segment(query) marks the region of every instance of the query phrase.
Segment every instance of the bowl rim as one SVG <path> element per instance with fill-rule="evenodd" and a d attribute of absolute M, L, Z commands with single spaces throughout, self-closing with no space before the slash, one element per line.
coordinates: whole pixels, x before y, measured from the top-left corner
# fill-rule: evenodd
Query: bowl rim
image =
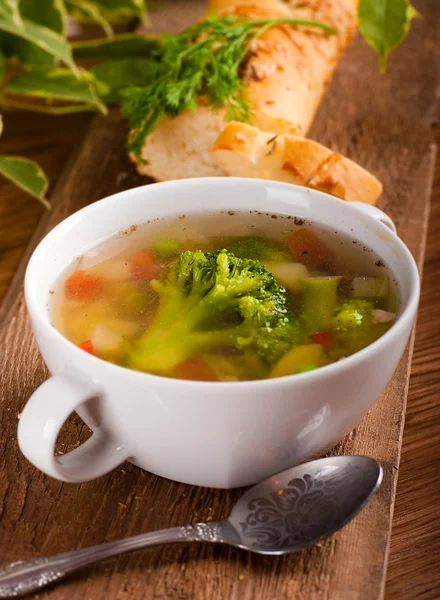
<path fill-rule="evenodd" d="M 402 240 L 383 223 L 375 219 L 350 203 L 320 191 L 288 183 L 269 180 L 234 177 L 206 177 L 204 178 L 192 178 L 147 184 L 116 193 L 89 204 L 61 221 L 41 240 L 32 253 L 26 269 L 24 287 L 26 305 L 31 318 L 36 320 L 44 326 L 46 331 L 53 339 L 64 347 L 66 352 L 73 351 L 78 360 L 88 361 L 93 372 L 93 365 L 98 365 L 105 371 L 109 370 L 123 377 L 130 377 L 146 385 L 150 381 L 157 384 L 190 388 L 202 386 L 204 390 L 234 389 L 248 387 L 281 385 L 291 385 L 295 380 L 304 383 L 310 380 L 318 381 L 331 375 L 336 375 L 358 365 L 372 355 L 383 346 L 395 343 L 415 318 L 418 306 L 420 293 L 420 278 L 417 266 L 411 253 Z M 34 288 L 38 278 L 33 271 L 40 260 L 40 255 L 53 240 L 58 237 L 63 229 L 70 227 L 79 216 L 89 215 L 118 203 L 121 198 L 128 199 L 140 193 L 148 193 L 155 187 L 196 186 L 208 183 L 229 187 L 240 185 L 267 186 L 285 190 L 297 189 L 336 207 L 341 207 L 341 201 L 349 211 L 354 211 L 360 217 L 371 221 L 390 236 L 398 247 L 401 258 L 409 269 L 408 276 L 411 280 L 411 287 L 408 299 L 394 325 L 378 339 L 358 352 L 312 371 L 279 377 L 255 380 L 224 382 L 209 382 L 177 379 L 135 370 L 118 365 L 84 352 L 64 336 L 51 324 L 48 311 L 43 311 L 36 299 L 36 295 L 42 294 Z"/>

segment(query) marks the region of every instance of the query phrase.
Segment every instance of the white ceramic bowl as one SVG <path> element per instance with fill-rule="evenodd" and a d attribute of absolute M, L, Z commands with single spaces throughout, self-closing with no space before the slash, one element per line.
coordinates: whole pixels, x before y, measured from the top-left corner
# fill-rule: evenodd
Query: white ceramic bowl
<path fill-rule="evenodd" d="M 372 405 L 391 377 L 405 348 L 415 318 L 419 294 L 419 276 L 412 255 L 399 239 L 389 218 L 377 209 L 357 203 L 347 203 L 325 194 L 288 184 L 251 179 L 206 178 L 154 184 L 124 192 L 95 203 L 68 218 L 52 230 L 38 246 L 29 262 L 25 282 L 25 297 L 37 343 L 53 376 L 34 393 L 23 410 L 18 429 L 19 445 L 25 456 L 42 471 L 60 480 L 78 482 L 95 478 L 109 471 L 127 459 L 142 468 L 170 479 L 198 485 L 227 488 L 251 484 L 301 461 L 336 442 L 351 430 Z M 64 338 L 51 324 L 48 303 L 50 286 L 77 255 L 120 230 L 156 217 L 205 212 L 215 210 L 258 210 L 289 214 L 323 223 L 347 233 L 377 252 L 385 261 L 397 280 L 402 306 L 396 323 L 383 337 L 355 355 L 312 372 L 282 378 L 245 382 L 218 383 L 181 381 L 128 370 L 89 355 Z M 63 423 L 75 410 L 93 431 L 92 437 L 83 445 L 64 456 L 54 456 L 54 445 Z"/>

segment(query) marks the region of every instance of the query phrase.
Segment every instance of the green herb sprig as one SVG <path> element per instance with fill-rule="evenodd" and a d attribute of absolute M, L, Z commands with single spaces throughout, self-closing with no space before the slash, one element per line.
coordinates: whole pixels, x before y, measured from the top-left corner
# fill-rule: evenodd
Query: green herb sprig
<path fill-rule="evenodd" d="M 141 151 L 146 138 L 156 128 L 162 116 L 176 117 L 186 109 L 193 110 L 197 107 L 198 98 L 203 97 L 207 105 L 217 109 L 225 105 L 227 112 L 227 118 L 248 122 L 250 115 L 250 106 L 242 95 L 243 86 L 240 76 L 240 67 L 247 55 L 252 42 L 270 28 L 279 25 L 302 25 L 318 28 L 329 34 L 337 34 L 336 30 L 322 22 L 286 18 L 254 20 L 245 20 L 232 16 L 210 17 L 176 35 L 164 35 L 158 48 L 152 51 L 152 61 L 147 65 L 144 74 L 147 84 L 130 87 L 122 92 L 122 113 L 129 121 L 132 131 L 128 145 L 129 149 L 141 160 Z"/>

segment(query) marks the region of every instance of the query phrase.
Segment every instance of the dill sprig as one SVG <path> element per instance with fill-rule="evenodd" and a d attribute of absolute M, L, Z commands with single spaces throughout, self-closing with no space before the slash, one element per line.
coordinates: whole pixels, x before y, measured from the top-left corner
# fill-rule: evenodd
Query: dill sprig
<path fill-rule="evenodd" d="M 140 87 L 128 87 L 122 94 L 122 113 L 129 121 L 132 130 L 127 147 L 141 160 L 141 151 L 147 136 L 156 128 L 162 116 L 176 117 L 186 109 L 195 110 L 198 98 L 203 97 L 206 104 L 215 109 L 225 106 L 227 110 L 227 118 L 242 121 L 249 121 L 251 109 L 241 93 L 243 89 L 239 71 L 253 41 L 270 28 L 280 24 L 309 26 L 319 28 L 330 34 L 337 33 L 333 28 L 322 22 L 287 18 L 252 20 L 246 20 L 233 16 L 213 17 L 204 20 L 175 35 L 163 35 L 160 44 L 151 54 L 152 61 L 145 76 L 149 83 Z"/>

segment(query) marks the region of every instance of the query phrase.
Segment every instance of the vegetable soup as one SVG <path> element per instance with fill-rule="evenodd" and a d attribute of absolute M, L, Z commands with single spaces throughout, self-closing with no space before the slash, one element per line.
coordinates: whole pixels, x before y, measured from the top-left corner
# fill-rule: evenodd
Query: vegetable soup
<path fill-rule="evenodd" d="M 102 244 L 84 253 L 62 277 L 51 292 L 52 323 L 68 339 L 84 351 L 119 365 L 163 376 L 192 380 L 226 382 L 261 379 L 304 373 L 342 359 L 366 347 L 385 333 L 395 322 L 398 304 L 396 285 L 385 264 L 373 251 L 341 232 L 291 216 L 257 212 L 225 211 L 155 220 L 119 233 Z"/>

